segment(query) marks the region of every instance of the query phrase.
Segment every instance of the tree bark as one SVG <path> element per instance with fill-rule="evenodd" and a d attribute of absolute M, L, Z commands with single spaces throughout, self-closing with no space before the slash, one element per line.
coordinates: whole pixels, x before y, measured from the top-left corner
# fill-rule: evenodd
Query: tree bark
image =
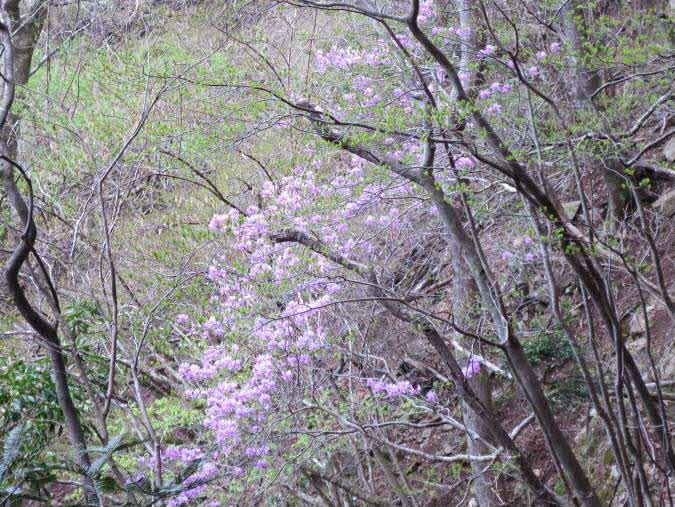
<path fill-rule="evenodd" d="M 6 193 L 19 220 L 23 232 L 20 239 L 4 269 L 4 280 L 20 314 L 39 336 L 48 349 L 57 399 L 64 418 L 68 436 L 75 455 L 74 459 L 83 471 L 85 487 L 85 497 L 89 505 L 99 505 L 100 501 L 88 472 L 90 462 L 84 433 L 78 411 L 73 401 L 69 386 L 65 357 L 58 335 L 56 325 L 47 321 L 29 302 L 19 282 L 19 272 L 31 253 L 37 234 L 32 207 L 33 198 L 31 185 L 27 175 L 23 175 L 29 185 L 29 205 L 23 198 L 15 182 L 14 163 L 18 150 L 17 136 L 20 119 L 11 112 L 16 85 L 25 85 L 29 78 L 33 53 L 46 16 L 46 3 L 38 2 L 27 6 L 26 16 L 22 19 L 19 0 L 2 2 L 2 29 L 7 35 L 4 41 L 3 121 L 0 132 L 0 179 L 4 185 Z"/>
<path fill-rule="evenodd" d="M 471 321 L 475 321 L 475 306 L 478 302 L 479 295 L 469 270 L 458 251 L 453 251 L 452 267 L 453 273 L 453 315 L 458 326 L 463 329 L 470 329 Z M 495 443 L 488 422 L 482 419 L 471 407 L 467 402 L 463 400 L 463 420 L 469 430 L 466 434 L 467 442 L 467 454 L 478 456 L 489 454 L 490 450 L 484 442 Z M 472 489 L 480 507 L 491 507 L 501 504 L 495 491 L 499 489 L 494 474 L 486 467 L 484 462 L 473 462 L 472 467 L 475 478 L 472 483 Z M 488 410 L 492 412 L 492 390 L 489 372 L 484 368 L 479 374 L 469 379 L 469 384 L 480 401 Z M 478 435 L 480 439 L 473 438 L 474 433 Z M 462 335 L 457 337 L 458 341 L 463 339 Z"/>
<path fill-rule="evenodd" d="M 569 58 L 570 68 L 573 74 L 573 96 L 577 103 L 582 104 L 589 99 L 594 91 L 598 88 L 600 81 L 599 76 L 597 72 L 588 68 L 584 63 L 585 52 L 583 44 L 584 34 L 586 29 L 585 16 L 585 8 L 579 0 L 575 0 L 565 4 L 562 13 L 563 17 L 562 32 L 572 52 Z"/>

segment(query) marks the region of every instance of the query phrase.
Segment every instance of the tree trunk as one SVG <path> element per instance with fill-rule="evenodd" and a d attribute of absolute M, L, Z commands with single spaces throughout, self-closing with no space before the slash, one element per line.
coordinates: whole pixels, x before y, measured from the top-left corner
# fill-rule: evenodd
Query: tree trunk
<path fill-rule="evenodd" d="M 452 240 L 457 246 L 470 270 L 484 304 L 491 316 L 515 377 L 534 411 L 554 459 L 560 463 L 562 471 L 581 505 L 600 506 L 599 501 L 583 469 L 576 458 L 568 440 L 561 431 L 553 415 L 535 372 L 525 357 L 520 343 L 509 328 L 499 296 L 495 296 L 492 283 L 480 260 L 480 256 L 474 243 L 461 226 L 458 211 L 448 203 L 443 193 L 435 187 L 432 181 L 425 184 Z"/>
<path fill-rule="evenodd" d="M 453 313 L 455 321 L 461 329 L 470 329 L 471 321 L 475 322 L 476 306 L 479 297 L 475 283 L 472 278 L 469 270 L 458 251 L 453 248 L 452 267 L 453 271 Z M 463 400 L 463 419 L 466 426 L 470 431 L 466 432 L 468 454 L 477 456 L 489 454 L 490 450 L 483 442 L 495 443 L 488 422 L 482 419 L 471 407 L 467 402 Z M 497 485 L 496 479 L 484 462 L 472 462 L 473 471 L 475 478 L 472 484 L 472 489 L 480 507 L 489 507 L 500 505 L 495 489 Z M 469 384 L 478 398 L 488 410 L 492 412 L 492 395 L 490 378 L 487 370 L 483 369 L 479 374 L 469 379 Z M 472 434 L 477 434 L 481 440 L 473 438 Z M 457 340 L 462 340 L 463 336 L 457 336 Z"/>
<path fill-rule="evenodd" d="M 74 460 L 84 472 L 85 494 L 87 505 L 97 505 L 101 503 L 95 490 L 93 481 L 87 475 L 90 464 L 85 438 L 78 411 L 70 393 L 65 359 L 55 325 L 50 324 L 31 307 L 18 281 L 19 271 L 28 258 L 36 236 L 36 230 L 28 207 L 15 182 L 14 166 L 5 160 L 0 160 L 0 177 L 10 202 L 22 226 L 20 230 L 29 231 L 20 240 L 4 270 L 5 280 L 18 310 L 48 347 L 53 379 L 58 402 L 63 415 L 69 439 L 75 455 Z M 41 2 L 30 6 L 25 16 L 21 16 L 19 1 L 9 1 L 2 4 L 2 20 L 11 36 L 11 47 L 4 47 L 5 82 L 3 88 L 3 95 L 12 99 L 5 101 L 7 116 L 0 133 L 0 153 L 11 160 L 16 160 L 18 148 L 17 136 L 20 120 L 11 110 L 16 85 L 22 86 L 28 82 L 33 54 L 46 16 L 46 4 Z"/>
<path fill-rule="evenodd" d="M 490 464 L 483 462 L 472 462 L 473 473 L 475 478 L 471 485 L 479 507 L 490 507 L 502 505 L 496 493 L 499 489 L 496 477 L 489 469 Z M 488 409 L 492 411 L 492 395 L 490 373 L 484 368 L 480 373 L 469 379 L 469 384 L 478 398 Z M 463 420 L 467 428 L 489 442 L 493 442 L 488 424 L 463 400 Z M 472 438 L 471 433 L 467 431 L 467 450 L 468 454 L 476 456 L 489 454 L 490 450 L 483 441 Z"/>
<path fill-rule="evenodd" d="M 583 43 L 586 28 L 584 7 L 579 0 L 575 0 L 566 4 L 563 10 L 563 21 L 562 32 L 565 39 L 572 52 L 569 58 L 570 68 L 573 74 L 573 96 L 577 103 L 582 104 L 589 99 L 600 83 L 599 76 L 597 72 L 587 68 L 583 62 L 585 55 Z"/>

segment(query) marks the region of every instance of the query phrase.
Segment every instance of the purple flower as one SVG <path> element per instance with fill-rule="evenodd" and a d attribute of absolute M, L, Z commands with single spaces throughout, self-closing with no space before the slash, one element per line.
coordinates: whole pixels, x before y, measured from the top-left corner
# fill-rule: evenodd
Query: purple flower
<path fill-rule="evenodd" d="M 535 56 L 538 61 L 544 60 L 545 59 L 547 55 L 546 51 L 540 50 L 542 51 L 538 51 Z"/>
<path fill-rule="evenodd" d="M 131 477 L 127 479 L 126 478 L 125 485 L 129 486 L 133 484 L 137 485 L 141 485 L 145 479 L 145 475 L 143 473 L 139 473 L 132 478 L 133 477 Z"/>
<path fill-rule="evenodd" d="M 493 113 L 497 114 L 501 112 L 502 110 L 501 105 L 497 103 L 494 103 L 488 107 L 487 110 L 488 113 Z"/>
<path fill-rule="evenodd" d="M 527 252 L 524 256 L 523 258 L 526 263 L 527 263 L 531 262 L 535 260 L 536 256 L 535 254 L 531 252 Z"/>
<path fill-rule="evenodd" d="M 501 256 L 502 260 L 507 261 L 511 260 L 514 256 L 513 253 L 507 250 L 505 250 L 501 252 Z"/>
<path fill-rule="evenodd" d="M 531 77 L 535 77 L 539 75 L 540 72 L 538 67 L 536 66 L 531 66 L 527 71 L 527 72 Z"/>
<path fill-rule="evenodd" d="M 549 47 L 550 52 L 555 54 L 560 52 L 561 48 L 561 44 L 557 42 L 553 42 Z"/>

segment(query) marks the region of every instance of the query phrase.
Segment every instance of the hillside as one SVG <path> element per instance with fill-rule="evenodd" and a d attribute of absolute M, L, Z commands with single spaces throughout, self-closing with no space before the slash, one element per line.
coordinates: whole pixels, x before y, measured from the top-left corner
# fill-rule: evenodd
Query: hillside
<path fill-rule="evenodd" d="M 472 506 L 525 505 L 640 506 L 673 505 L 675 473 L 674 234 L 673 6 L 667 2 L 563 2 L 438 0 L 381 2 L 154 0 L 91 3 L 14 0 L 0 4 L 3 74 L 0 135 L 0 505 L 329 505 Z"/>

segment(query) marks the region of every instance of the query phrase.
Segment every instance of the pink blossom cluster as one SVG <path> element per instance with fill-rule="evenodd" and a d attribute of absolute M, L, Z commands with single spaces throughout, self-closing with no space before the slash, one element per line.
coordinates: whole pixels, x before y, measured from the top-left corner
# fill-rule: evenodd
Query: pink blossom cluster
<path fill-rule="evenodd" d="M 334 262 L 299 245 L 272 241 L 276 232 L 291 228 L 318 239 L 332 251 L 365 263 L 373 261 L 380 253 L 370 238 L 377 224 L 394 233 L 406 223 L 402 219 L 408 211 L 401 203 L 416 196 L 409 183 L 388 185 L 380 179 L 366 174 L 364 162 L 355 156 L 327 170 L 310 157 L 273 181 L 262 181 L 254 195 L 256 204 L 213 216 L 209 228 L 222 234 L 229 251 L 217 258 L 207 273 L 215 288 L 212 300 L 214 313 L 199 325 L 186 316 L 175 319 L 182 329 L 207 339 L 199 362 L 180 364 L 179 373 L 189 385 L 184 397 L 204 405 L 203 428 L 207 430 L 218 446 L 217 463 L 243 474 L 252 470 L 263 471 L 275 465 L 276 442 L 268 431 L 290 394 L 302 389 L 316 364 L 332 361 L 331 349 L 338 324 L 332 309 L 337 295 L 346 289 L 334 275 L 342 273 Z M 373 392 L 390 397 L 420 394 L 420 390 L 406 381 L 387 383 L 371 383 Z M 393 156 L 415 160 L 422 156 L 417 142 L 392 137 L 387 146 Z M 356 92 L 374 99 L 376 84 L 366 76 L 356 80 Z M 183 505 L 190 494 L 199 494 L 197 485 L 194 491 L 179 497 L 174 505 Z M 400 101 L 408 101 L 406 92 L 396 89 Z M 427 394 L 427 401 L 435 404 L 435 394 Z M 473 159 L 466 157 L 466 165 L 474 164 Z"/>
<path fill-rule="evenodd" d="M 493 82 L 489 87 L 484 89 L 480 91 L 478 95 L 479 99 L 486 99 L 496 94 L 504 94 L 509 92 L 513 89 L 510 83 Z"/>
<path fill-rule="evenodd" d="M 206 455 L 201 449 L 178 446 L 168 446 L 162 451 L 161 460 L 163 469 L 178 473 L 197 460 L 204 460 L 199 465 L 197 471 L 185 478 L 180 485 L 184 489 L 167 501 L 167 506 L 178 507 L 192 503 L 204 494 L 206 489 L 206 483 L 217 476 L 219 472 L 218 466 L 212 461 L 205 459 Z M 153 460 L 148 455 L 137 458 L 137 464 L 143 469 L 152 470 Z M 131 482 L 137 482 L 144 477 L 145 473 L 139 473 Z"/>
<path fill-rule="evenodd" d="M 201 365 L 182 363 L 179 366 L 179 373 L 186 381 L 199 381 L 213 378 L 223 371 L 234 372 L 238 371 L 242 365 L 242 361 L 231 357 L 230 353 L 226 352 L 222 347 L 209 347 L 204 354 Z M 238 348 L 236 345 L 231 348 L 232 353 L 238 353 Z"/>
<path fill-rule="evenodd" d="M 320 308 L 330 300 L 325 296 L 309 302 L 295 301 L 288 303 L 280 319 L 265 322 L 259 319 L 251 333 L 251 344 L 258 343 L 268 350 L 254 356 L 248 365 L 236 357 L 243 352 L 237 345 L 211 347 L 206 350 L 200 365 L 181 365 L 179 371 L 185 380 L 191 382 L 211 381 L 204 386 L 189 390 L 186 396 L 193 399 L 202 399 L 206 404 L 206 413 L 202 424 L 214 433 L 215 439 L 219 446 L 221 459 L 244 455 L 251 466 L 264 471 L 269 465 L 270 445 L 256 445 L 249 443 L 256 439 L 274 411 L 275 398 L 283 394 L 284 387 L 295 378 L 292 371 L 309 363 L 310 356 L 326 342 L 326 332 L 313 320 L 319 317 Z M 247 446 L 241 448 L 245 441 Z"/>
<path fill-rule="evenodd" d="M 215 463 L 211 462 L 206 462 L 201 465 L 198 471 L 188 477 L 183 481 L 182 485 L 188 488 L 173 497 L 166 503 L 167 507 L 178 507 L 189 504 L 203 495 L 206 489 L 206 482 L 214 478 L 218 475 L 219 469 Z M 207 505 L 219 505 L 219 502 L 207 502 Z M 196 485 L 193 487 L 189 486 Z"/>
<path fill-rule="evenodd" d="M 471 36 L 472 32 L 471 28 L 467 27 L 449 27 L 435 26 L 431 28 L 431 34 L 435 36 L 441 35 L 445 35 L 458 37 L 463 39 Z"/>
<path fill-rule="evenodd" d="M 315 66 L 317 71 L 321 74 L 325 73 L 328 69 L 333 68 L 341 70 L 345 70 L 355 65 L 382 65 L 390 63 L 390 57 L 385 42 L 381 40 L 369 50 L 359 50 L 349 47 L 341 47 L 333 46 L 329 51 L 318 50 L 315 59 Z"/>
<path fill-rule="evenodd" d="M 466 38 L 472 35 L 472 31 L 470 27 L 452 27 L 448 29 L 450 33 L 457 36 L 461 38 Z"/>
<path fill-rule="evenodd" d="M 421 24 L 430 22 L 436 15 L 434 0 L 422 0 L 419 4 L 419 10 L 417 20 Z"/>
<path fill-rule="evenodd" d="M 482 59 L 493 55 L 495 52 L 497 48 L 496 46 L 487 44 L 484 48 L 479 50 L 477 53 L 478 58 Z"/>
<path fill-rule="evenodd" d="M 418 395 L 420 391 L 419 387 L 415 387 L 408 381 L 400 381 L 392 383 L 385 382 L 383 379 L 366 379 L 366 384 L 375 394 L 385 394 L 388 396 L 411 396 Z"/>

